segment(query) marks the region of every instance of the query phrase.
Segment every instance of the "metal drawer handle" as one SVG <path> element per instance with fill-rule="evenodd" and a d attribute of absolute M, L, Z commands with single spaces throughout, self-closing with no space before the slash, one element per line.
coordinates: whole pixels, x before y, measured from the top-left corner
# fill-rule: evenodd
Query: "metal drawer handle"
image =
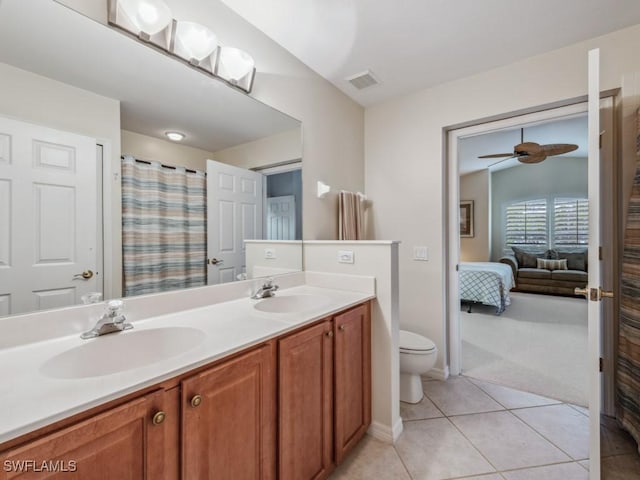
<path fill-rule="evenodd" d="M 197 407 L 202 403 L 202 399 L 201 395 L 194 395 L 196 396 L 192 397 L 191 402 L 190 402 L 192 407 Z"/>
<path fill-rule="evenodd" d="M 154 425 L 159 425 L 165 421 L 166 417 L 166 413 L 162 411 L 159 411 L 153 416 L 152 421 Z"/>

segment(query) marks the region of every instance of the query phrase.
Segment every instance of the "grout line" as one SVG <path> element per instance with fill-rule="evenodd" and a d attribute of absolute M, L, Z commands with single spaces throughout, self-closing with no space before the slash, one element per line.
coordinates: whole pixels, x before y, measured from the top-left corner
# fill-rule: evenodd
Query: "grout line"
<path fill-rule="evenodd" d="M 583 460 L 576 461 L 575 459 L 570 461 L 565 461 L 545 464 L 525 467 L 521 467 L 517 468 L 504 470 L 500 471 L 500 473 L 508 473 L 515 472 L 532 469 L 546 467 L 561 465 L 570 464 L 576 464 L 582 468 L 586 468 L 578 463 Z"/>
<path fill-rule="evenodd" d="M 494 472 L 488 472 L 491 473 L 496 473 L 500 471 L 498 469 L 484 454 L 462 431 L 455 423 L 451 421 L 450 417 L 446 417 L 449 422 L 463 437 L 480 455 L 494 470 Z M 478 475 L 483 475 L 482 473 Z"/>

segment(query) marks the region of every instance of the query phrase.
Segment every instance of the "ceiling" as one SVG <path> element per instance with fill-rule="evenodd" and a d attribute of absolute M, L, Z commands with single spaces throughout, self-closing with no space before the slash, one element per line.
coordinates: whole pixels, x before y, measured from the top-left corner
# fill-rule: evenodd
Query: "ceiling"
<path fill-rule="evenodd" d="M 121 101 L 121 125 L 123 129 L 164 139 L 164 132 L 172 130 L 187 134 L 183 144 L 213 152 L 299 127 L 300 122 L 234 89 L 120 33 L 52 1 L 40 0 L 0 0 L 0 61 L 104 96 Z"/>
<path fill-rule="evenodd" d="M 521 131 L 519 127 L 473 136 L 460 139 L 458 145 L 459 173 L 464 175 L 489 168 L 493 171 L 520 165 L 517 159 L 504 159 L 500 158 L 484 159 L 477 158 L 481 155 L 512 152 L 515 145 L 521 143 Z M 541 144 L 566 143 L 578 145 L 578 149 L 562 156 L 550 157 L 546 161 L 559 161 L 563 158 L 580 157 L 586 158 L 588 154 L 588 126 L 586 113 L 576 116 L 528 126 L 524 126 L 523 134 L 524 140 Z"/>
<path fill-rule="evenodd" d="M 474 74 L 640 23 L 640 0 L 325 0 L 221 0 L 360 104 L 367 106 L 407 93 Z M 352 86 L 344 78 L 371 69 L 381 83 L 360 91 Z"/>

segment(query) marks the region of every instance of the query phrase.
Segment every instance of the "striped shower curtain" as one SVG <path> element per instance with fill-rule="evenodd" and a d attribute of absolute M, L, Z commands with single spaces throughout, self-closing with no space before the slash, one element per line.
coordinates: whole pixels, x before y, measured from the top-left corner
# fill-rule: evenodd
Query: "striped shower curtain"
<path fill-rule="evenodd" d="M 124 156 L 122 164 L 123 273 L 124 289 L 125 296 L 145 294 L 206 285 L 206 185 L 204 172 L 187 172 L 183 167 L 167 168 L 156 162 L 139 162 L 130 156 Z"/>
<path fill-rule="evenodd" d="M 619 331 L 619 340 L 616 389 L 619 406 L 618 419 L 640 445 L 640 118 L 638 118 L 636 151 L 637 164 L 633 187 L 627 214 L 627 222 L 624 240 Z"/>

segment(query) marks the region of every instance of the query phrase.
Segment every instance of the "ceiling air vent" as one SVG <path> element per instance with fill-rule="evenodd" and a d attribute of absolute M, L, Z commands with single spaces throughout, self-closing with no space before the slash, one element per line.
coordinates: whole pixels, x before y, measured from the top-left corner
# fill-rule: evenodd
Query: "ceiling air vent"
<path fill-rule="evenodd" d="M 360 90 L 370 87 L 379 83 L 378 81 L 370 70 L 365 71 L 357 74 L 346 78 L 353 86 Z"/>

